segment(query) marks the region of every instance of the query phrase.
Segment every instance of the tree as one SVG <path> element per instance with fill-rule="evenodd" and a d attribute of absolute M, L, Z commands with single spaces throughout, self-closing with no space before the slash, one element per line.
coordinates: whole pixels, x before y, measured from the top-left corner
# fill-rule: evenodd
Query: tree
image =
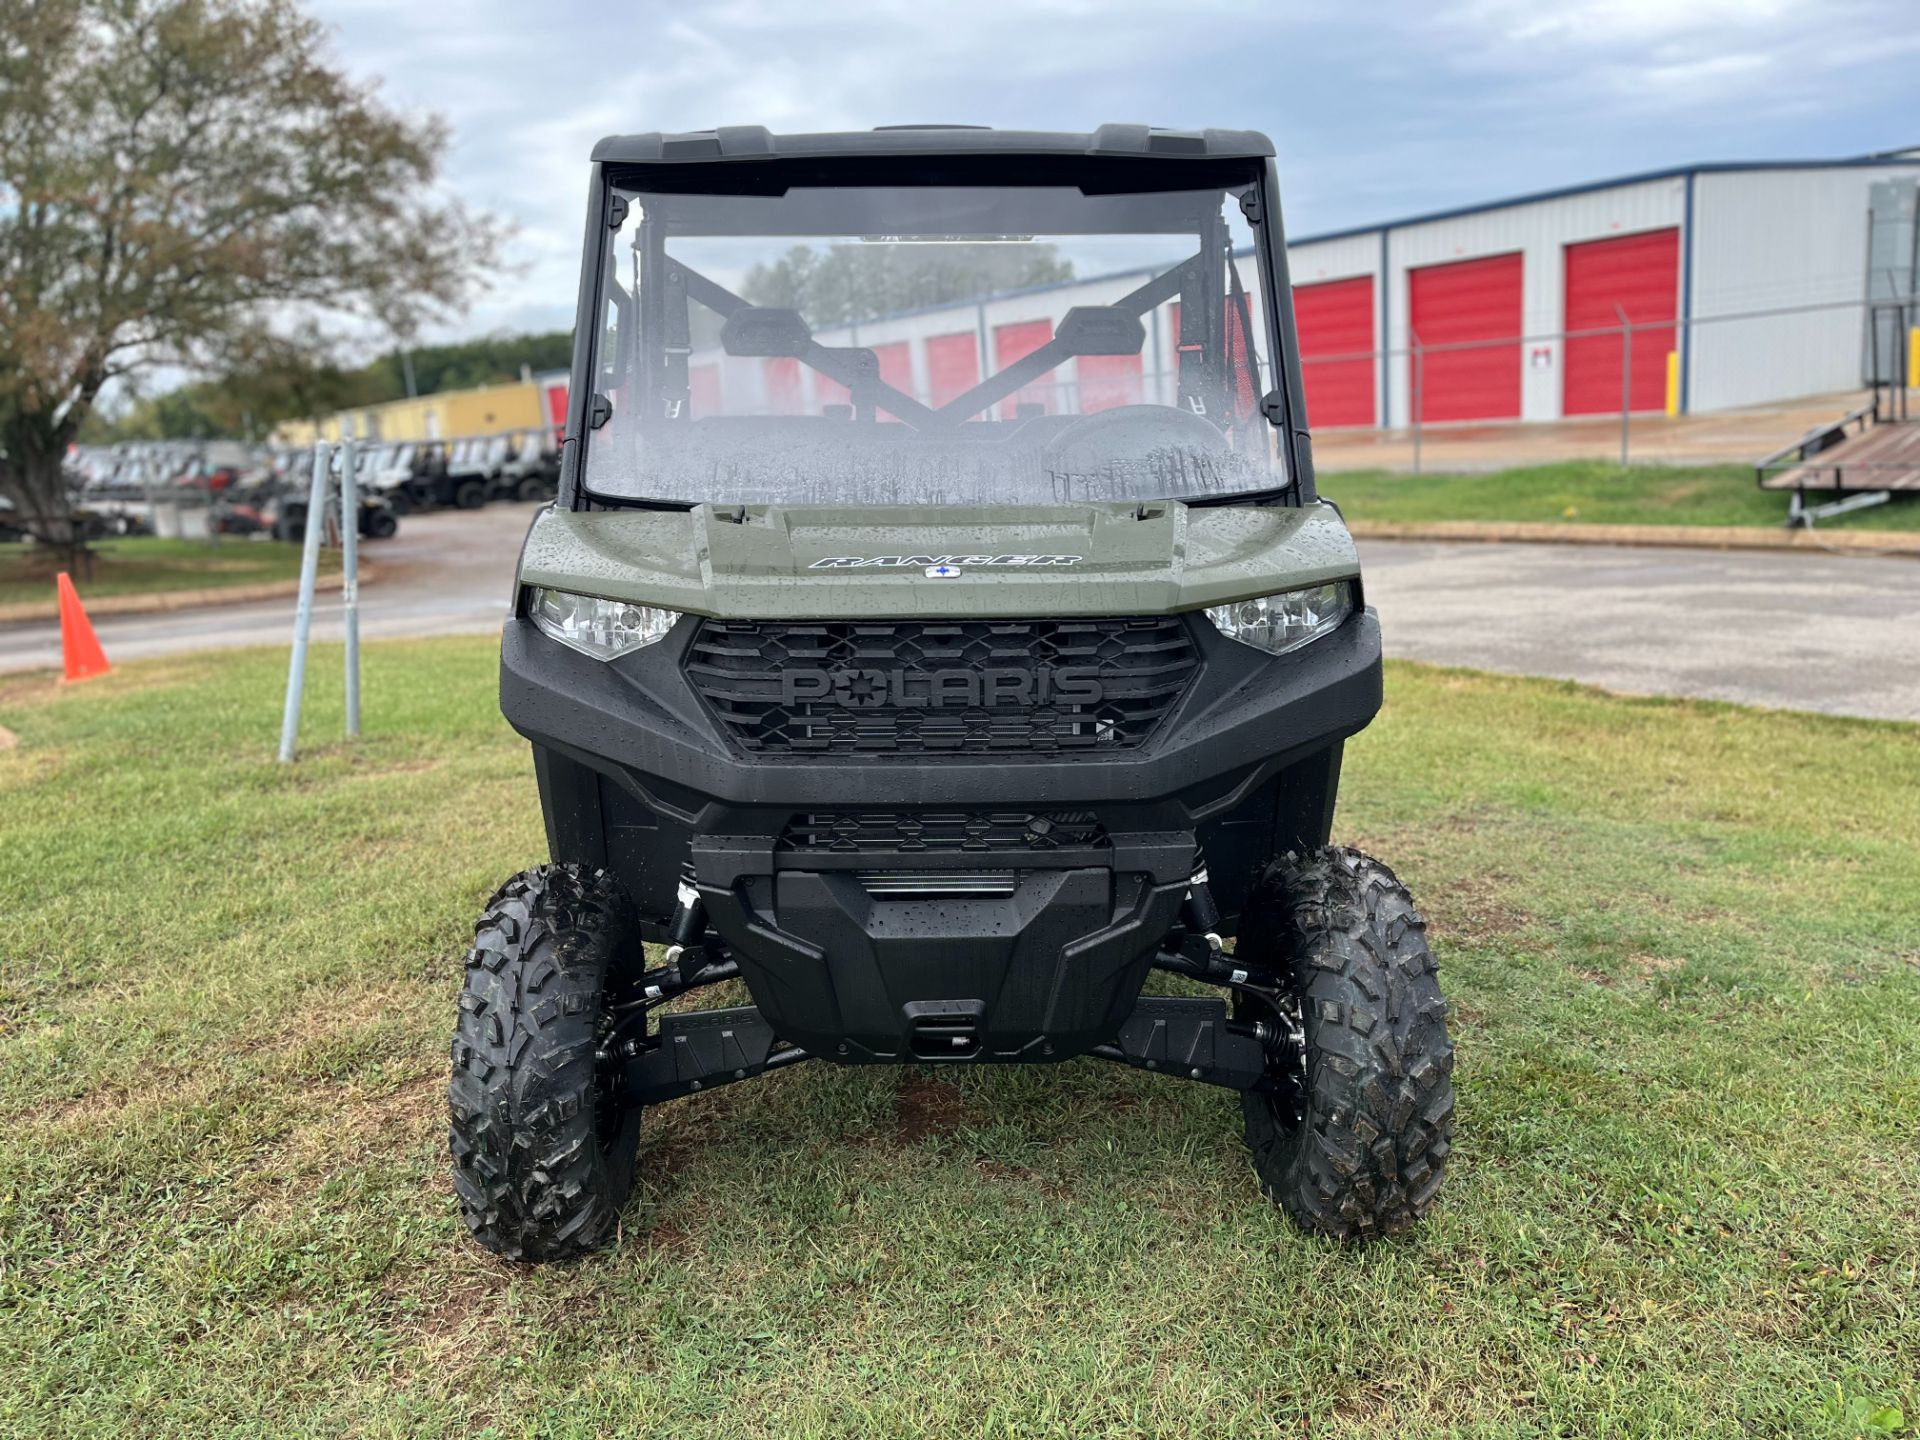
<path fill-rule="evenodd" d="M 804 245 L 792 247 L 775 263 L 754 265 L 742 286 L 742 296 L 758 305 L 797 309 L 813 329 L 825 329 L 901 310 L 981 298 L 1011 290 L 1073 279 L 1073 265 L 1050 243 L 1005 244 L 961 243 L 834 244 L 824 253 Z"/>
<path fill-rule="evenodd" d="M 424 313 L 461 305 L 498 261 L 500 228 L 432 189 L 447 137 L 440 121 L 407 119 L 326 62 L 323 29 L 287 0 L 0 0 L 0 488 L 40 539 L 78 546 L 61 467 L 66 450 L 107 384 L 145 368 L 170 365 L 212 374 L 245 372 L 265 354 L 285 354 L 285 333 L 327 315 L 414 325 Z"/>
<path fill-rule="evenodd" d="M 96 408 L 80 436 L 81 443 L 174 439 L 259 439 L 281 422 L 396 398 L 380 390 L 369 368 L 345 368 L 328 357 L 325 340 L 309 333 L 288 337 L 260 337 L 247 350 L 245 361 L 229 373 L 180 385 L 152 396 L 137 397 L 111 420 Z"/>
<path fill-rule="evenodd" d="M 572 359 L 572 330 L 492 336 L 444 345 L 416 347 L 411 353 L 416 389 L 422 395 L 519 379 L 523 368 L 537 372 L 568 368 Z M 401 361 L 397 352 L 389 352 L 376 358 L 365 370 L 376 400 L 399 398 L 405 394 Z"/>

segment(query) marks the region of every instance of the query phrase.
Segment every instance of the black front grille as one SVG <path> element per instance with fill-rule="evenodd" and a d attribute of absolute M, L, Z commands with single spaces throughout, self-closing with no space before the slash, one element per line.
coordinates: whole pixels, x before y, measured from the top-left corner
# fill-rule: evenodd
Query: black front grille
<path fill-rule="evenodd" d="M 1105 846 L 1108 838 L 1103 824 L 1089 812 L 1036 812 L 933 811 L 861 812 L 838 811 L 801 813 L 791 818 L 780 839 L 783 851 L 816 854 L 919 853 L 1034 853 Z"/>
<path fill-rule="evenodd" d="M 1199 669 L 1199 656 L 1182 619 L 923 622 L 807 622 L 703 621 L 686 653 L 686 673 L 734 739 L 751 751 L 782 754 L 889 755 L 1093 752 L 1138 746 L 1152 735 L 1185 693 Z"/>

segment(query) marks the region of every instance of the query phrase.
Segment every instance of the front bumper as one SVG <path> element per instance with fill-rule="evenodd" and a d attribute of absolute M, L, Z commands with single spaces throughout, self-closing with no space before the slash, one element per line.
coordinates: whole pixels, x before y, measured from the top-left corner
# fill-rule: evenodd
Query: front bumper
<path fill-rule="evenodd" d="M 1112 1042 L 1131 1013 L 1155 953 L 1177 924 L 1195 866 L 1206 863 L 1229 931 L 1256 873 L 1275 852 L 1326 842 L 1343 740 L 1366 725 L 1380 706 L 1381 647 L 1374 614 L 1362 611 L 1333 634 L 1290 656 L 1270 657 L 1219 636 L 1197 615 L 1189 620 L 1202 657 L 1199 675 L 1158 732 L 1135 749 L 1055 755 L 757 756 L 739 750 L 689 683 L 682 664 L 697 621 L 684 620 L 665 641 L 608 664 L 566 648 L 517 618 L 504 633 L 501 696 L 506 719 L 533 743 L 553 859 L 605 867 L 627 887 L 661 939 L 680 879 L 691 874 L 713 928 L 780 1038 L 820 1056 L 847 1061 L 1057 1059 Z M 887 895 L 873 876 L 955 877 L 961 872 L 993 876 L 1002 893 Z M 878 818 L 877 839 L 852 822 Z"/>

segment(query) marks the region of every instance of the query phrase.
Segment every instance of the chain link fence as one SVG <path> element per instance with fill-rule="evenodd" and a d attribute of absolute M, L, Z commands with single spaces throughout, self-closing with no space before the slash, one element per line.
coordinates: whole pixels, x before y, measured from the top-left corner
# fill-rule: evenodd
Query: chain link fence
<path fill-rule="evenodd" d="M 1637 321 L 1617 306 L 1619 324 L 1453 341 L 1427 341 L 1409 324 L 1406 345 L 1303 357 L 1310 421 L 1317 377 L 1330 378 L 1323 367 L 1364 365 L 1375 394 L 1388 397 L 1387 413 L 1405 424 L 1352 428 L 1408 435 L 1416 474 L 1434 431 L 1552 419 L 1617 422 L 1617 456 L 1622 466 L 1632 462 L 1635 420 L 1754 406 L 1783 406 L 1841 392 L 1873 389 L 1902 396 L 1920 371 L 1920 305 L 1908 294 L 1885 299 L 1790 304 L 1681 319 Z M 1467 416 L 1458 413 L 1460 389 L 1478 380 L 1492 409 L 1511 404 L 1509 412 Z"/>

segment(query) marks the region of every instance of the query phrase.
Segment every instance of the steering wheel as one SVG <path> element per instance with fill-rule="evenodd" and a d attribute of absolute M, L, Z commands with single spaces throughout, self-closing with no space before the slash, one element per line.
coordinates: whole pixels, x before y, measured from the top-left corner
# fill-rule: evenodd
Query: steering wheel
<path fill-rule="evenodd" d="M 1172 447 L 1207 451 L 1220 449 L 1225 441 L 1221 430 L 1204 417 L 1179 407 L 1145 404 L 1118 406 L 1085 416 L 1058 432 L 1041 453 L 1047 469 L 1069 472 L 1088 468 L 1088 461 L 1106 462 L 1118 455 L 1137 455 Z"/>

